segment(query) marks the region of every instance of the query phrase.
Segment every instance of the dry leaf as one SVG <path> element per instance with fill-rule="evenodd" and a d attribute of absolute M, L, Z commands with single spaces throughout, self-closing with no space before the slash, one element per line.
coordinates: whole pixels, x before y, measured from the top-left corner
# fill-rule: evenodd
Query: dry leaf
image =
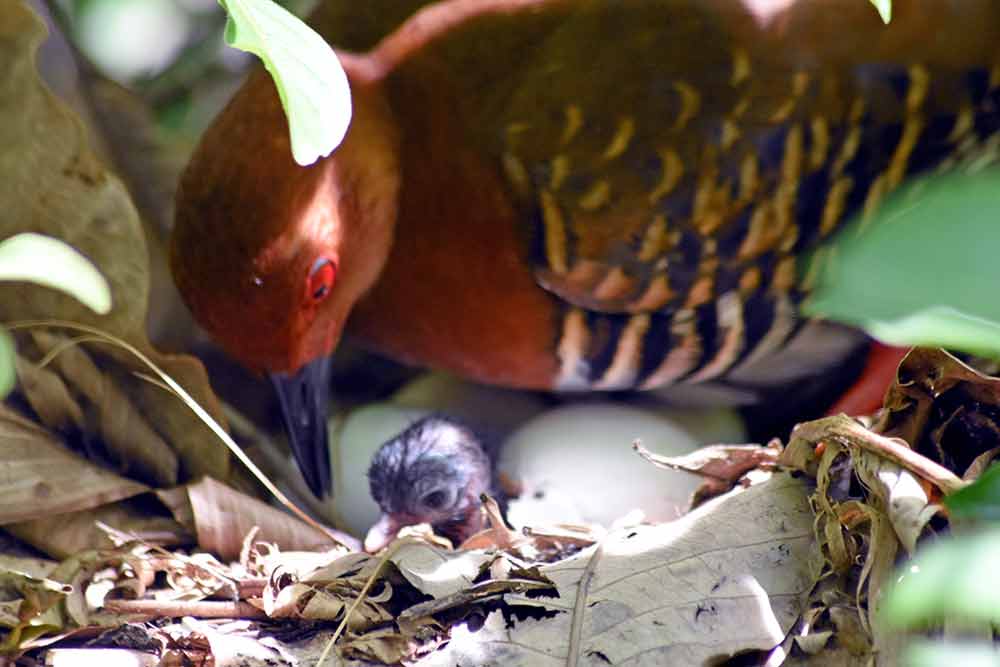
<path fill-rule="evenodd" d="M 178 483 L 178 461 L 176 455 L 138 411 L 130 399 L 109 375 L 99 370 L 86 350 L 77 345 L 66 345 L 66 338 L 47 331 L 32 331 L 31 337 L 43 356 L 55 350 L 60 351 L 50 363 L 87 405 L 96 422 L 94 430 L 104 444 L 109 454 L 122 472 L 157 486 L 172 486 Z"/>
<path fill-rule="evenodd" d="M 941 349 L 914 348 L 901 362 L 896 379 L 886 395 L 885 411 L 872 429 L 883 434 L 902 438 L 923 455 L 964 477 L 970 466 L 985 452 L 1000 446 L 1000 379 L 982 374 Z"/>
<path fill-rule="evenodd" d="M 39 417 L 43 425 L 52 430 L 63 432 L 73 431 L 82 432 L 86 426 L 82 407 L 73 397 L 62 378 L 50 369 L 42 367 L 18 354 L 16 360 L 16 370 L 20 389 L 31 407 Z"/>
<path fill-rule="evenodd" d="M 133 496 L 148 490 L 145 486 L 109 472 L 89 462 L 68 450 L 62 442 L 40 427 L 19 415 L 4 405 L 0 405 L 0 497 L 4 498 L 0 506 L 0 525 L 95 507 Z"/>
<path fill-rule="evenodd" d="M 813 520 L 803 483 L 783 474 L 765 483 L 715 499 L 675 522 L 614 533 L 600 544 L 566 560 L 539 568 L 542 575 L 556 583 L 559 599 L 536 598 L 510 593 L 503 598 L 508 605 L 530 605 L 555 613 L 551 618 L 517 620 L 511 627 L 498 612 L 487 617 L 485 627 L 474 633 L 455 627 L 447 647 L 418 661 L 418 665 L 490 664 L 543 666 L 566 664 L 576 654 L 580 664 L 701 665 L 748 650 L 768 651 L 779 644 L 804 609 L 804 599 L 819 577 L 819 554 L 813 536 Z"/>
<path fill-rule="evenodd" d="M 782 455 L 782 464 L 805 469 L 816 476 L 816 489 L 811 501 L 817 512 L 817 529 L 828 565 L 835 574 L 845 575 L 844 592 L 853 599 L 853 608 L 840 608 L 834 639 L 838 647 L 857 653 L 868 645 L 868 655 L 877 655 L 888 664 L 897 664 L 901 638 L 876 622 L 883 589 L 895 576 L 895 564 L 901 547 L 911 550 L 929 521 L 940 509 L 927 498 L 927 482 L 946 490 L 962 483 L 954 474 L 912 450 L 903 442 L 868 430 L 856 421 L 841 416 L 827 418 L 799 425 Z M 840 636 L 840 628 L 851 627 L 850 635 Z M 814 455 L 820 442 L 822 455 Z"/>
<path fill-rule="evenodd" d="M 20 0 L 7 3 L 0 17 L 0 146 L 0 179 L 5 185 L 0 192 L 0 207 L 5 212 L 0 225 L 0 239 L 28 230 L 63 239 L 93 261 L 111 285 L 113 308 L 107 316 L 98 316 L 73 299 L 59 292 L 28 284 L 0 283 L 0 321 L 59 319 L 91 325 L 127 341 L 145 353 L 192 393 L 202 406 L 222 422 L 221 413 L 199 362 L 191 357 L 160 355 L 151 348 L 145 333 L 149 280 L 146 242 L 136 212 L 122 183 L 104 168 L 87 146 L 86 134 L 77 118 L 42 85 L 35 70 L 34 53 L 45 36 L 44 23 Z M 230 472 L 229 455 L 186 406 L 153 385 L 142 383 L 126 388 L 148 420 L 180 456 L 182 475 L 193 476 L 208 474 L 227 480 Z M 95 354 L 115 359 L 124 369 L 149 371 L 131 355 L 110 345 L 87 345 Z"/>
<path fill-rule="evenodd" d="M 276 544 L 287 550 L 324 549 L 331 547 L 331 541 L 327 536 L 297 519 L 269 505 L 232 489 L 213 479 L 206 478 L 187 487 L 199 545 L 228 559 L 239 559 L 245 536 L 256 526 L 261 528 L 256 540 Z"/>
<path fill-rule="evenodd" d="M 177 522 L 165 517 L 151 516 L 148 510 L 137 509 L 126 501 L 82 511 L 45 516 L 32 520 L 8 524 L 3 527 L 20 540 L 49 555 L 62 559 L 84 550 L 110 548 L 116 545 L 98 524 L 103 524 L 138 539 L 165 546 L 193 543 L 193 537 Z"/>
<path fill-rule="evenodd" d="M 220 632 L 208 624 L 192 620 L 187 623 L 189 628 L 196 631 L 205 638 L 210 648 L 210 662 L 216 667 L 245 667 L 256 665 L 271 667 L 282 664 L 281 655 L 275 650 L 259 642 L 256 638 L 233 632 L 227 633 Z"/>
<path fill-rule="evenodd" d="M 55 561 L 45 559 L 22 556 L 16 556 L 5 554 L 0 554 L 0 571 L 15 571 L 22 572 L 30 576 L 38 578 L 46 578 L 57 565 Z"/>
<path fill-rule="evenodd" d="M 696 506 L 708 499 L 728 491 L 742 477 L 751 470 L 760 469 L 769 470 L 773 468 L 781 451 L 781 444 L 775 440 L 767 446 L 753 445 L 710 445 L 685 455 L 673 457 L 660 455 L 646 449 L 639 442 L 633 443 L 633 447 L 640 456 L 661 468 L 672 470 L 681 470 L 702 476 L 703 480 L 701 485 L 695 492 L 691 506 Z"/>

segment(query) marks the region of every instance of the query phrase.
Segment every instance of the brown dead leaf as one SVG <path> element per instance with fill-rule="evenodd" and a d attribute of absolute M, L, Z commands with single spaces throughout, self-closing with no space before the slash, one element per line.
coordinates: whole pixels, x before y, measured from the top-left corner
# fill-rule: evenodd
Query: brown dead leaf
<path fill-rule="evenodd" d="M 146 542 L 167 546 L 193 543 L 194 537 L 177 522 L 165 517 L 151 516 L 148 510 L 137 508 L 126 501 L 86 510 L 42 517 L 32 520 L 7 524 L 3 528 L 19 539 L 39 550 L 56 558 L 67 558 L 77 552 L 94 549 L 106 549 L 115 546 L 108 534 L 98 524 L 102 524 Z"/>
<path fill-rule="evenodd" d="M 927 524 L 939 510 L 927 493 L 928 488 L 954 489 L 964 484 L 953 473 L 909 448 L 904 441 L 872 432 L 856 421 L 842 415 L 801 424 L 794 431 L 780 462 L 806 471 L 816 477 L 816 488 L 810 500 L 817 513 L 816 528 L 827 564 L 833 574 L 842 575 L 843 593 L 854 599 L 852 609 L 842 608 L 836 620 L 834 638 L 840 648 L 856 652 L 870 647 L 869 654 L 876 654 L 888 664 L 896 664 L 900 648 L 898 636 L 876 621 L 884 589 L 894 577 L 896 560 L 902 548 L 911 553 Z M 824 444 L 819 457 L 814 455 L 819 442 Z"/>
<path fill-rule="evenodd" d="M 39 417 L 43 425 L 52 430 L 63 432 L 83 432 L 85 428 L 83 410 L 79 403 L 71 394 L 62 378 L 51 370 L 40 366 L 18 354 L 16 358 L 16 369 L 19 385 L 23 394 L 31 407 Z"/>
<path fill-rule="evenodd" d="M 153 350 L 144 332 L 149 284 L 147 246 L 137 214 L 121 182 L 104 168 L 87 146 L 86 134 L 78 120 L 39 82 L 33 56 L 45 33 L 44 23 L 20 0 L 13 1 L 0 14 L 0 144 L 4 147 L 0 154 L 0 207 L 5 212 L 0 225 L 0 239 L 25 231 L 43 233 L 68 242 L 95 263 L 110 284 L 114 306 L 108 315 L 98 316 L 72 298 L 52 290 L 29 284 L 0 283 L 0 321 L 59 319 L 94 326 L 136 346 L 192 393 L 202 406 L 224 424 L 203 368 L 193 357 L 162 355 Z M 228 480 L 231 457 L 187 407 L 154 385 L 137 383 L 124 390 L 144 412 L 146 418 L 179 455 L 182 478 L 208 474 Z M 112 360 L 125 370 L 149 371 L 131 355 L 113 346 L 87 344 L 97 357 Z"/>
<path fill-rule="evenodd" d="M 0 525 L 95 507 L 133 496 L 148 490 L 145 486 L 102 469 L 68 450 L 62 442 L 40 427 L 16 413 L 4 405 L 0 405 L 0 497 L 4 498 L 0 506 Z"/>
<path fill-rule="evenodd" d="M 885 410 L 872 429 L 883 434 L 902 438 L 918 452 L 963 477 L 978 458 L 988 451 L 1000 447 L 1000 379 L 982 374 L 941 349 L 915 348 L 901 362 L 897 377 L 886 396 Z"/>
<path fill-rule="evenodd" d="M 659 455 L 643 447 L 638 441 L 633 444 L 633 448 L 641 457 L 659 467 L 670 470 L 681 470 L 702 476 L 703 482 L 695 492 L 692 501 L 692 506 L 696 506 L 708 499 L 726 492 L 748 472 L 759 468 L 769 470 L 774 468 L 782 448 L 780 442 L 774 440 L 766 446 L 754 445 L 714 445 L 703 447 L 686 455 L 673 457 Z"/>
<path fill-rule="evenodd" d="M 256 540 L 276 544 L 287 550 L 304 550 L 330 547 L 329 537 L 289 515 L 265 503 L 234 490 L 211 478 L 206 478 L 187 487 L 199 545 L 203 548 L 217 553 L 225 559 L 239 559 L 244 538 L 255 526 L 261 528 Z"/>
<path fill-rule="evenodd" d="M 88 353 L 78 345 L 67 345 L 67 338 L 46 331 L 38 330 L 30 333 L 42 356 L 57 352 L 51 364 L 86 405 L 95 422 L 91 431 L 99 436 L 112 460 L 122 472 L 159 487 L 178 484 L 178 457 L 157 433 L 111 376 L 99 370 Z"/>
<path fill-rule="evenodd" d="M 172 517 L 188 531 L 192 534 L 196 532 L 196 525 L 189 495 L 186 486 L 182 486 L 169 489 L 159 489 L 155 491 L 156 496 L 168 509 Z"/>
<path fill-rule="evenodd" d="M 248 636 L 244 633 L 232 632 L 221 632 L 209 624 L 191 620 L 188 624 L 189 628 L 204 637 L 209 646 L 210 652 L 209 660 L 214 667 L 245 667 L 254 665 L 269 666 L 282 665 L 281 654 L 274 649 L 270 648 L 258 641 L 255 636 Z"/>

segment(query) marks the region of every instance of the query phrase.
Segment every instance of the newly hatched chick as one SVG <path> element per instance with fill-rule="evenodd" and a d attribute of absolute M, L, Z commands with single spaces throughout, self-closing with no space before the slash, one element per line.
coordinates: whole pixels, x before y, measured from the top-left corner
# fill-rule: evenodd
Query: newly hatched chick
<path fill-rule="evenodd" d="M 401 527 L 427 522 L 439 534 L 450 539 L 456 546 L 483 528 L 479 496 L 484 493 L 496 494 L 493 473 L 493 462 L 479 437 L 471 428 L 450 418 L 432 414 L 414 423 L 400 434 L 382 445 L 373 458 L 368 474 L 371 494 L 383 513 L 365 538 L 365 549 L 370 552 L 379 550 L 393 539 Z"/>

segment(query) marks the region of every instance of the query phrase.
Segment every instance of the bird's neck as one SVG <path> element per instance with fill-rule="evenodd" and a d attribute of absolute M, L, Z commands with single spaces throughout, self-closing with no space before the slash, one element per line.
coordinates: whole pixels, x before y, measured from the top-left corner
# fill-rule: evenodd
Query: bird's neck
<path fill-rule="evenodd" d="M 550 300 L 538 287 L 530 270 L 528 226 L 524 225 L 495 158 L 478 142 L 459 93 L 451 88 L 449 77 L 435 71 L 434 63 L 417 63 L 418 73 L 405 69 L 386 79 L 386 92 L 400 123 L 400 186 L 393 246 L 378 283 L 353 309 L 347 328 L 370 348 L 398 359 L 446 369 L 487 382 L 545 387 L 552 370 L 540 363 L 526 371 L 522 359 L 538 357 L 537 345 L 551 339 Z M 405 345 L 396 333 L 400 327 L 406 327 Z"/>
<path fill-rule="evenodd" d="M 351 85 L 353 113 L 350 127 L 341 145 L 313 171 L 306 170 L 302 176 L 311 180 L 312 197 L 303 205 L 312 215 L 298 216 L 302 224 L 310 224 L 310 216 L 320 221 L 335 220 L 337 224 L 318 224 L 335 236 L 325 241 L 335 248 L 339 263 L 337 312 L 331 314 L 336 321 L 342 323 L 355 302 L 371 289 L 382 271 L 392 246 L 398 214 L 400 181 L 399 146 L 400 132 L 385 96 L 379 75 L 364 57 L 339 54 Z M 331 209 L 325 213 L 316 209 L 325 206 Z"/>

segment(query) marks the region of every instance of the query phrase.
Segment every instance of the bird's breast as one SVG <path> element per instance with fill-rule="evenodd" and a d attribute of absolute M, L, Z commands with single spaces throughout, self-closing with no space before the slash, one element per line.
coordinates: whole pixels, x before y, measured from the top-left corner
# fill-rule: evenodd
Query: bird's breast
<path fill-rule="evenodd" d="M 559 368 L 553 349 L 560 321 L 559 301 L 538 286 L 529 261 L 531 228 L 526 225 L 494 159 L 453 134 L 455 126 L 438 124 L 408 131 L 402 147 L 403 160 L 398 219 L 389 258 L 377 284 L 353 309 L 347 325 L 347 334 L 368 348 L 406 363 L 448 370 L 479 381 L 513 387 L 545 389 L 553 387 Z"/>

